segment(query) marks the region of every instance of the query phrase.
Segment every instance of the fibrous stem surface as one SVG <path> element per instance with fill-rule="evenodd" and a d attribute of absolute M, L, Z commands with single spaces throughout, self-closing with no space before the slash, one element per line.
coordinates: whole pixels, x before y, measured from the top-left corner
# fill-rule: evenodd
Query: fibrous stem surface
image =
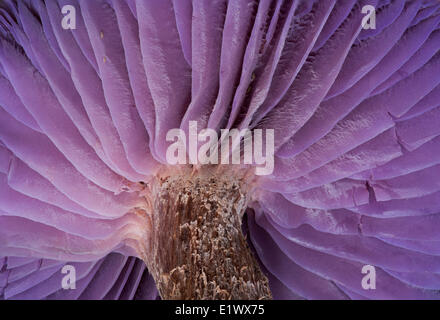
<path fill-rule="evenodd" d="M 241 228 L 241 219 L 247 204 L 244 183 L 234 176 L 226 174 L 216 174 L 208 170 L 195 173 L 175 175 L 159 179 L 153 189 L 153 212 L 150 217 L 151 229 L 148 240 L 147 251 L 145 260 L 155 280 L 162 299 L 219 299 L 223 300 L 234 299 L 272 299 L 266 276 L 262 273 L 258 264 L 249 248 Z"/>

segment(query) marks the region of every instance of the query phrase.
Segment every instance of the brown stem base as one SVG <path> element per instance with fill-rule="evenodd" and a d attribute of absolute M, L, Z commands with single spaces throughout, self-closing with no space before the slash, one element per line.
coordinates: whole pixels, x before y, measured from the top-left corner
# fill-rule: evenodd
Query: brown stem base
<path fill-rule="evenodd" d="M 231 177 L 225 176 L 220 177 L 209 174 L 200 174 L 195 177 L 178 176 L 162 179 L 154 191 L 154 212 L 151 217 L 151 230 L 146 257 L 147 265 L 155 280 L 162 299 L 179 299 L 186 300 L 217 299 L 221 300 L 236 299 L 272 299 L 267 279 L 260 269 L 249 248 L 241 230 L 241 218 L 246 205 L 246 198 L 238 181 Z"/>

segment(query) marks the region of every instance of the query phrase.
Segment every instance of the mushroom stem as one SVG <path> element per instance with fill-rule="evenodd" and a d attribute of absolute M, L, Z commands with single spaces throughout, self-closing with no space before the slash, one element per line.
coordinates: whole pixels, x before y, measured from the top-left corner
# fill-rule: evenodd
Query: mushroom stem
<path fill-rule="evenodd" d="M 241 183 L 233 176 L 204 173 L 189 177 L 185 175 L 161 179 L 153 193 L 154 213 L 150 216 L 151 230 L 149 236 L 146 257 L 147 265 L 154 278 L 161 297 L 165 299 L 197 300 L 208 299 L 226 300 L 231 299 L 272 299 L 267 278 L 263 273 L 249 248 L 241 229 L 241 221 L 247 202 Z"/>

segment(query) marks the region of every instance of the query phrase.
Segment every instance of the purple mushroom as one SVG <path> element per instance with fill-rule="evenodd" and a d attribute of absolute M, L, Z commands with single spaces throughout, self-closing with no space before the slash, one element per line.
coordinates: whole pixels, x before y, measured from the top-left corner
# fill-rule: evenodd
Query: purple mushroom
<path fill-rule="evenodd" d="M 440 299 L 440 1 L 434 0 L 73 0 L 1 0 L 0 5 L 0 299 L 232 299 Z"/>

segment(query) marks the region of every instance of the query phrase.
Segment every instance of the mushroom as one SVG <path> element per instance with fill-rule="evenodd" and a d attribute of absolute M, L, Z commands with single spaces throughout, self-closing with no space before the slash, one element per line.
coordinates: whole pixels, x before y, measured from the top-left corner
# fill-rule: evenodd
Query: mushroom
<path fill-rule="evenodd" d="M 440 286 L 440 104 L 440 2 L 432 0 L 328 0 L 148 0 L 4 0 L 0 2 L 0 299 L 231 299 L 438 299 Z"/>

